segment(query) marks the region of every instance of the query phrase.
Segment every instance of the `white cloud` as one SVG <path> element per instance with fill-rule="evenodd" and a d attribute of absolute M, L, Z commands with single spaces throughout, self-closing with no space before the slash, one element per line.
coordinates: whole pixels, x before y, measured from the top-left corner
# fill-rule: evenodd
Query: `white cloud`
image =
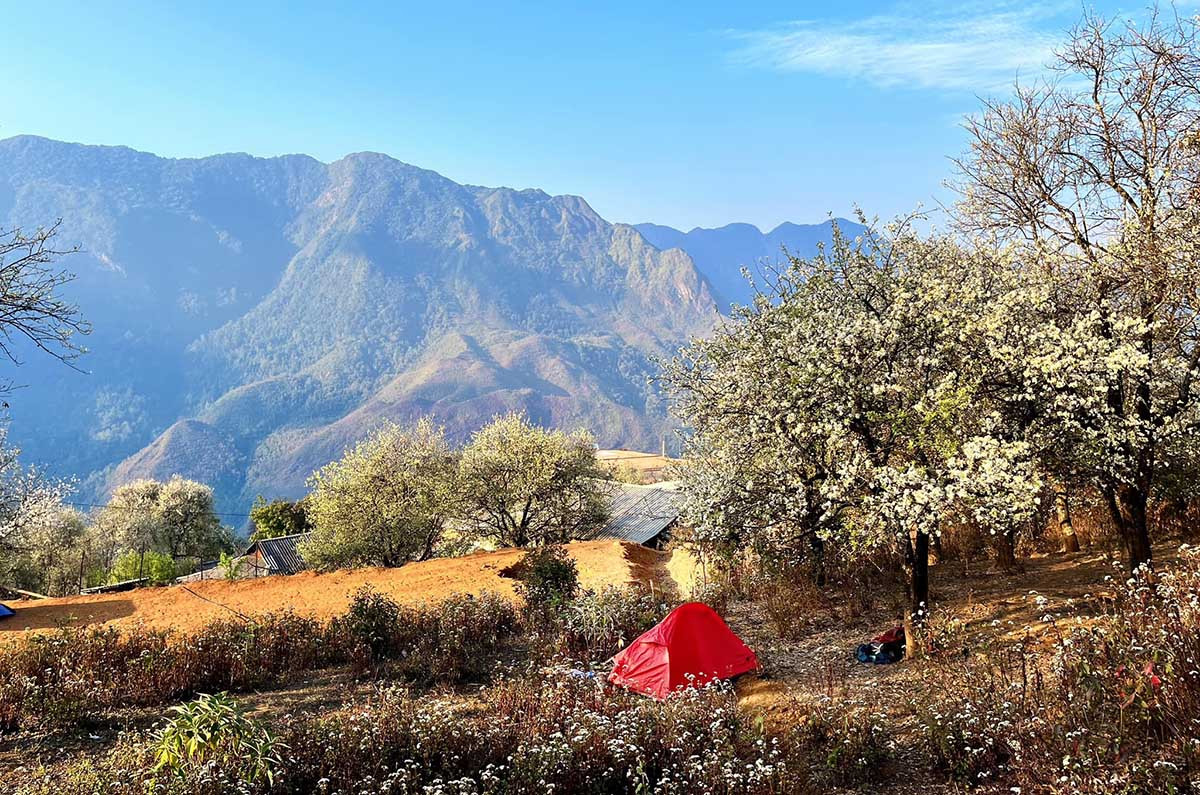
<path fill-rule="evenodd" d="M 1049 30 L 1039 26 L 1058 15 L 1044 5 L 1031 8 L 974 7 L 960 4 L 955 11 L 938 13 L 916 8 L 909 14 L 895 12 L 846 22 L 822 21 L 795 21 L 766 30 L 734 32 L 739 45 L 732 55 L 735 62 L 789 72 L 805 72 L 863 80 L 882 87 L 905 87 L 986 92 L 1007 87 L 1018 77 L 1024 80 L 1041 73 L 1053 55 L 1054 47 L 1063 40 L 1065 24 L 1057 21 Z"/>

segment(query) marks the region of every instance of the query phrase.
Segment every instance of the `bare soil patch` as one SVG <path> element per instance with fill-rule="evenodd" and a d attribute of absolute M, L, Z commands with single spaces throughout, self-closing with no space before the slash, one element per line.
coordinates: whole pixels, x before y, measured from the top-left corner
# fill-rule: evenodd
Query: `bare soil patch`
<path fill-rule="evenodd" d="M 127 592 L 9 603 L 18 614 L 0 623 L 0 638 L 26 630 L 97 624 L 121 626 L 137 623 L 156 628 L 171 628 L 185 632 L 195 630 L 217 619 L 287 609 L 324 620 L 344 612 L 354 591 L 367 585 L 404 604 L 440 601 L 453 594 L 491 592 L 516 600 L 515 582 L 501 573 L 522 558 L 523 550 L 510 549 L 407 564 L 399 568 L 367 568 L 326 573 L 304 572 L 294 575 L 232 581 L 213 580 L 156 588 L 142 588 Z M 588 588 L 639 583 L 661 589 L 668 575 L 664 563 L 670 555 L 616 540 L 572 543 L 567 548 L 577 564 L 582 586 Z"/>

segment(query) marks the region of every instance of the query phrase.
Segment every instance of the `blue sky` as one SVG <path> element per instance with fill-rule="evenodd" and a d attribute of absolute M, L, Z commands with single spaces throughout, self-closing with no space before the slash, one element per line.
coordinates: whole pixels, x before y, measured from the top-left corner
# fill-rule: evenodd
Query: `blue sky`
<path fill-rule="evenodd" d="M 784 220 L 815 221 L 859 206 L 885 217 L 947 197 L 940 185 L 949 174 L 947 158 L 965 145 L 957 120 L 977 107 L 977 96 L 1002 93 L 1017 75 L 1033 77 L 1083 7 L 1077 3 L 729 3 L 697 1 L 672 7 L 648 3 L 278 3 L 196 4 L 184 12 L 162 2 L 4 4 L 5 43 L 0 49 L 0 136 L 27 133 L 86 143 L 122 144 L 176 158 L 239 150 L 262 156 L 302 151 L 327 161 L 361 149 L 380 151 L 466 183 L 528 187 L 582 195 L 610 221 L 665 223 L 683 228 L 747 221 L 767 229 Z"/>

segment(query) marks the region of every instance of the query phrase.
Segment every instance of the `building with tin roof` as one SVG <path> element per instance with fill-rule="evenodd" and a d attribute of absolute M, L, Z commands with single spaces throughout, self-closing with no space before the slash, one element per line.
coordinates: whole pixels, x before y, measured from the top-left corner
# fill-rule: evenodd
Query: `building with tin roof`
<path fill-rule="evenodd" d="M 582 540 L 613 539 L 661 549 L 670 538 L 672 529 L 677 526 L 682 508 L 682 498 L 672 482 L 649 485 L 620 484 L 609 497 L 609 519 L 601 528 L 586 535 Z"/>

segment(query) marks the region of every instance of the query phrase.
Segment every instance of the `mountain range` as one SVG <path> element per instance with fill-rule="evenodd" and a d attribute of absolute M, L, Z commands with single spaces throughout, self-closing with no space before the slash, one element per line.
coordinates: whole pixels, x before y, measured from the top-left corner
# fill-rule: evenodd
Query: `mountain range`
<path fill-rule="evenodd" d="M 308 475 L 386 418 L 404 421 L 430 413 L 460 442 L 494 414 L 516 408 L 543 425 L 590 428 L 600 445 L 656 449 L 672 426 L 654 382 L 655 358 L 671 355 L 688 338 L 709 333 L 727 304 L 749 300 L 740 268 L 787 249 L 808 256 L 829 234 L 829 225 L 783 225 L 767 234 L 745 224 L 681 232 L 664 226 L 609 223 L 579 197 L 462 184 L 378 153 L 357 153 L 327 164 L 301 154 L 263 159 L 234 153 L 195 159 L 168 159 L 122 147 L 90 146 L 22 136 L 0 141 L 0 228 L 35 227 L 62 218 L 58 243 L 82 248 L 61 263 L 77 276 L 66 291 L 94 328 L 77 370 L 30 351 L 10 376 L 23 387 L 10 394 L 10 435 L 28 458 L 56 474 L 77 477 L 83 499 L 103 500 L 113 486 L 131 478 L 182 475 L 212 483 L 225 510 L 243 510 L 254 495 L 298 495 Z"/>
<path fill-rule="evenodd" d="M 671 227 L 648 223 L 634 226 L 650 244 L 661 250 L 677 248 L 687 252 L 700 272 L 705 275 L 723 311 L 733 304 L 748 305 L 753 301 L 756 287 L 764 287 L 775 269 L 786 264 L 788 254 L 804 257 L 815 255 L 819 245 L 831 242 L 835 223 L 843 233 L 852 238 L 866 231 L 861 224 L 841 219 L 832 219 L 823 223 L 803 225 L 786 222 L 765 233 L 752 224 L 736 223 L 713 229 L 697 227 L 686 233 Z M 746 279 L 742 269 L 749 272 L 750 280 Z"/>

